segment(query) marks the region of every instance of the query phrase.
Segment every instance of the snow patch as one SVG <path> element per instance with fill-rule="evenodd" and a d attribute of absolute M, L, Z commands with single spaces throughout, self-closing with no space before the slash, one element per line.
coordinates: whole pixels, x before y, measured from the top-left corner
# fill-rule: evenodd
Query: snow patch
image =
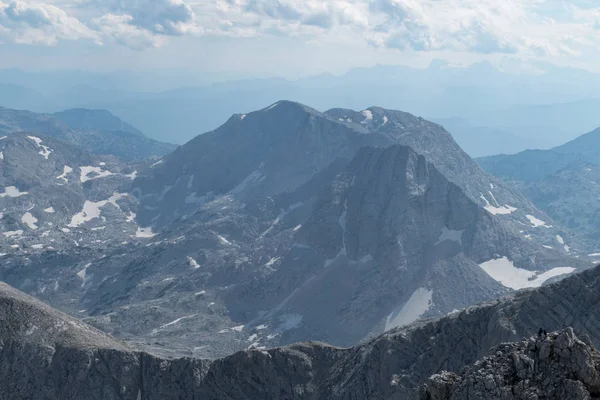
<path fill-rule="evenodd" d="M 38 154 L 42 155 L 45 159 L 48 159 L 52 151 L 50 148 L 42 144 L 43 142 L 40 138 L 33 136 L 27 136 L 30 140 L 34 141 L 38 148 L 42 148 L 41 149 Z"/>
<path fill-rule="evenodd" d="M 10 197 L 14 198 L 22 196 L 29 194 L 28 192 L 21 192 L 17 187 L 13 186 L 8 186 L 7 188 L 6 186 L 4 193 L 0 193 L 0 197 L 4 198 L 5 197 Z"/>
<path fill-rule="evenodd" d="M 87 275 L 87 270 L 91 265 L 91 263 L 89 263 L 85 265 L 84 268 L 77 273 L 77 276 L 82 279 L 82 283 L 81 287 L 84 288 L 89 282 L 89 280 L 93 277 Z"/>
<path fill-rule="evenodd" d="M 84 183 L 90 180 L 102 178 L 109 176 L 114 175 L 113 173 L 107 170 L 102 170 L 102 167 L 86 166 L 81 166 L 80 169 L 81 173 L 80 178 L 81 183 Z M 95 174 L 95 175 L 90 177 L 90 174 Z"/>
<path fill-rule="evenodd" d="M 273 257 L 264 265 L 267 267 L 271 267 L 277 262 L 280 260 L 280 257 Z"/>
<path fill-rule="evenodd" d="M 433 245 L 437 245 L 447 240 L 456 242 L 462 246 L 462 236 L 464 232 L 464 230 L 451 230 L 444 226 L 440 235 L 437 242 Z"/>
<path fill-rule="evenodd" d="M 527 288 L 539 287 L 550 278 L 570 273 L 576 270 L 575 268 L 567 267 L 557 267 L 540 274 L 536 271 L 531 271 L 515 267 L 513 262 L 506 257 L 496 259 L 492 259 L 479 265 L 489 276 L 506 287 L 516 290 Z"/>
<path fill-rule="evenodd" d="M 534 227 L 546 226 L 545 222 L 531 215 L 526 215 L 526 217 L 532 225 Z"/>
<path fill-rule="evenodd" d="M 68 183 L 67 175 L 73 171 L 73 169 L 69 166 L 65 165 L 63 168 L 63 173 L 55 178 L 57 179 L 61 179 L 65 182 L 63 183 Z"/>
<path fill-rule="evenodd" d="M 563 245 L 565 244 L 564 240 L 561 235 L 556 235 L 556 239 L 559 244 Z"/>
<path fill-rule="evenodd" d="M 163 325 L 159 328 L 155 329 L 151 332 L 151 334 L 155 334 L 161 330 L 177 324 L 183 320 L 187 319 L 192 318 L 198 315 L 199 314 L 191 314 L 193 315 L 184 316 L 174 320 L 168 323 Z"/>
<path fill-rule="evenodd" d="M 189 256 L 188 255 L 187 259 L 189 266 L 195 269 L 201 268 L 200 267 L 196 260 Z"/>
<path fill-rule="evenodd" d="M 481 193 L 480 197 L 486 204 L 484 207 L 485 210 L 494 215 L 507 215 L 512 213 L 518 209 L 508 205 L 500 206 L 492 195 L 492 199 L 496 204 L 496 206 L 492 205 L 485 196 Z M 487 192 L 490 193 L 492 192 Z"/>
<path fill-rule="evenodd" d="M 43 249 L 44 245 L 45 244 L 35 244 L 31 246 L 33 249 Z"/>
<path fill-rule="evenodd" d="M 220 243 L 224 245 L 232 245 L 232 243 L 222 236 L 218 234 L 216 234 L 217 237 Z"/>
<path fill-rule="evenodd" d="M 12 238 L 13 237 L 22 235 L 25 232 L 22 230 L 18 230 L 14 231 L 11 231 L 3 232 L 3 235 L 8 238 Z"/>
<path fill-rule="evenodd" d="M 135 180 L 137 176 L 138 172 L 139 171 L 135 170 L 130 174 L 123 175 L 126 177 L 132 180 Z"/>
<path fill-rule="evenodd" d="M 361 113 L 365 118 L 366 119 L 362 122 L 365 123 L 368 121 L 370 121 L 373 119 L 373 115 L 371 111 L 367 109 L 368 110 L 365 110 L 361 111 Z"/>
<path fill-rule="evenodd" d="M 412 323 L 416 321 L 426 313 L 430 308 L 432 304 L 433 291 L 423 287 L 416 290 L 411 296 L 406 303 L 405 303 L 398 309 L 394 310 L 386 319 L 385 328 L 386 331 L 400 326 L 404 326 Z"/>
<path fill-rule="evenodd" d="M 54 211 L 53 207 L 51 207 L 44 209 L 44 212 L 49 213 L 55 213 L 55 209 Z"/>
<path fill-rule="evenodd" d="M 128 216 L 126 218 L 126 222 L 130 223 L 135 221 L 136 215 L 136 214 L 130 211 Z"/>
<path fill-rule="evenodd" d="M 544 245 L 543 246 L 544 248 L 549 249 L 553 249 L 553 247 L 552 246 Z"/>
<path fill-rule="evenodd" d="M 152 231 L 152 227 L 145 227 L 147 228 L 138 227 L 138 228 L 135 235 L 133 236 L 140 238 L 151 238 L 157 235 Z"/>
<path fill-rule="evenodd" d="M 39 228 L 36 224 L 39 220 L 33 216 L 29 211 L 22 216 L 21 221 L 23 223 L 29 227 L 30 229 L 35 230 Z"/>
<path fill-rule="evenodd" d="M 101 208 L 107 205 L 107 204 L 111 204 L 119 209 L 120 209 L 119 204 L 118 206 L 117 201 L 127 196 L 127 193 L 115 193 L 108 199 L 97 202 L 94 202 L 87 200 L 84 204 L 82 211 L 72 217 L 71 222 L 66 226 L 73 228 L 78 227 L 96 218 L 99 218 L 101 214 Z"/>

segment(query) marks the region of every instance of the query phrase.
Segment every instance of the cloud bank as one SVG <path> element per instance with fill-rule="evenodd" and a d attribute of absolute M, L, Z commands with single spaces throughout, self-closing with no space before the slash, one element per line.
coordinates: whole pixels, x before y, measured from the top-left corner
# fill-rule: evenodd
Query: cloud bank
<path fill-rule="evenodd" d="M 62 40 L 87 40 L 100 45 L 112 42 L 135 49 L 160 46 L 180 36 L 219 36 L 242 37 L 280 36 L 301 37 L 307 42 L 346 40 L 362 40 L 375 47 L 423 52 L 446 51 L 488 54 L 494 53 L 539 56 L 575 55 L 584 49 L 600 45 L 600 7 L 591 0 L 575 0 L 567 2 L 559 0 L 267 0 L 14 0 L 0 0 L 0 40 L 26 44 L 53 45 Z"/>

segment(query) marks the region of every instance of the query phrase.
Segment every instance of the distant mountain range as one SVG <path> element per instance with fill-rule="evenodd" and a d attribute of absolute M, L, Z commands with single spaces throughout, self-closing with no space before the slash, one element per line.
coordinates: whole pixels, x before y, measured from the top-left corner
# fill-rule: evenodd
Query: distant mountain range
<path fill-rule="evenodd" d="M 588 131 L 600 125 L 600 121 L 595 112 L 599 104 L 600 76 L 586 71 L 540 63 L 529 65 L 531 71 L 511 73 L 511 64 L 499 69 L 486 62 L 462 67 L 435 60 L 428 68 L 411 68 L 403 66 L 385 65 L 353 69 L 340 76 L 325 74 L 293 81 L 279 78 L 265 79 L 249 79 L 207 84 L 187 73 L 154 72 L 97 74 L 75 71 L 37 73 L 14 70 L 0 70 L 0 105 L 48 113 L 74 108 L 105 109 L 134 125 L 153 139 L 183 144 L 202 132 L 213 130 L 231 115 L 261 108 L 282 98 L 294 100 L 324 110 L 334 107 L 363 109 L 371 104 L 378 104 L 390 109 L 402 109 L 443 123 L 471 156 L 483 156 L 505 152 L 516 152 L 530 148 L 550 148 L 573 138 L 575 133 Z"/>
<path fill-rule="evenodd" d="M 53 115 L 35 113 L 28 111 L 17 110 L 0 107 L 0 134 L 7 135 L 18 132 L 31 132 L 42 135 L 56 138 L 66 143 L 78 146 L 97 154 L 114 155 L 127 160 L 134 160 L 154 156 L 162 156 L 174 150 L 176 146 L 146 138 L 140 131 L 104 110 L 95 110 L 77 109 L 64 111 Z"/>

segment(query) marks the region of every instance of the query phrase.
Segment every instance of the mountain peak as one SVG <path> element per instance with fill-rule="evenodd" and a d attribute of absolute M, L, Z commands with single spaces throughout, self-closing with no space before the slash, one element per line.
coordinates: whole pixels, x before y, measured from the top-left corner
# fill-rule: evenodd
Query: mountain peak
<path fill-rule="evenodd" d="M 95 109 L 75 108 L 52 114 L 54 117 L 68 126 L 72 129 L 79 130 L 92 130 L 112 132 L 120 131 L 130 133 L 139 136 L 145 136 L 140 131 L 108 111 L 103 109 Z"/>

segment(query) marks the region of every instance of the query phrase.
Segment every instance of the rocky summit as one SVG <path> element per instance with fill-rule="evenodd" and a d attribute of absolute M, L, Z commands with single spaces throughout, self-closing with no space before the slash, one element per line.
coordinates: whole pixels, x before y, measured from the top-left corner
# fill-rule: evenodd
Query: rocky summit
<path fill-rule="evenodd" d="M 600 353 L 592 345 L 587 335 L 581 340 L 577 338 L 572 328 L 566 330 L 533 337 L 519 342 L 502 344 L 492 349 L 489 355 L 457 373 L 444 372 L 431 376 L 421 389 L 421 400 L 493 399 L 522 400 L 536 398 L 585 400 L 600 397 Z"/>

